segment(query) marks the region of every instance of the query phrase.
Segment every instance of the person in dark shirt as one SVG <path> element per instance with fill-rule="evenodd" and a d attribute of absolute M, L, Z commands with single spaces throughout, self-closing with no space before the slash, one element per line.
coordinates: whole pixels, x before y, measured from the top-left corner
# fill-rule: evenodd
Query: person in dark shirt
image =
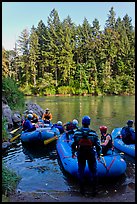
<path fill-rule="evenodd" d="M 133 120 L 128 120 L 127 122 L 127 126 L 124 126 L 121 131 L 122 141 L 126 144 L 135 144 L 135 129 L 133 127 Z"/>
<path fill-rule="evenodd" d="M 23 124 L 23 131 L 30 132 L 36 130 L 36 126 L 34 124 L 33 126 L 31 120 L 33 119 L 33 115 L 32 114 L 28 114 L 27 118 Z"/>
<path fill-rule="evenodd" d="M 69 135 L 74 133 L 76 129 L 77 131 L 78 127 L 78 120 L 74 119 L 72 120 L 74 121 L 70 121 L 64 124 L 63 126 L 65 130 L 66 134 L 66 137 L 69 141 Z"/>
<path fill-rule="evenodd" d="M 84 172 L 86 164 L 86 160 L 88 163 L 88 165 L 90 173 L 90 179 L 92 183 L 92 189 L 93 187 L 92 195 L 95 196 L 96 194 L 97 176 L 97 165 L 96 158 L 99 159 L 100 159 L 100 154 L 101 148 L 97 133 L 88 126 L 90 126 L 90 122 L 91 120 L 89 116 L 84 116 L 82 119 L 82 127 L 75 131 L 74 136 L 74 141 L 72 144 L 72 158 L 74 158 L 76 157 L 75 152 L 77 152 L 78 166 L 78 174 L 80 186 L 80 192 L 81 194 L 85 194 L 84 183 Z"/>
<path fill-rule="evenodd" d="M 53 127 L 58 128 L 60 132 L 61 135 L 64 131 L 64 128 L 62 124 L 62 121 L 58 121 L 57 124 L 53 124 Z"/>
<path fill-rule="evenodd" d="M 100 129 L 101 136 L 101 140 L 102 154 L 105 155 L 107 154 L 108 150 L 113 150 L 113 145 L 112 138 L 111 134 L 107 133 L 108 128 L 105 126 L 100 126 L 99 130 Z"/>
<path fill-rule="evenodd" d="M 32 121 L 33 123 L 37 123 L 39 119 L 38 115 L 36 113 L 35 114 L 33 110 L 29 110 L 29 114 L 32 114 L 33 116 Z"/>

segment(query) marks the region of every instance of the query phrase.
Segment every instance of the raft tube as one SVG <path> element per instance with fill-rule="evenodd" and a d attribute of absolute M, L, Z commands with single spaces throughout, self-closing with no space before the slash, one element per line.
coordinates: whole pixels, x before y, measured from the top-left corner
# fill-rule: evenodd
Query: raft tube
<path fill-rule="evenodd" d="M 28 132 L 22 132 L 21 135 L 21 142 L 24 143 L 35 144 L 40 143 L 44 144 L 44 141 L 48 140 L 52 138 L 53 138 L 57 139 L 55 138 L 59 137 L 60 133 L 58 129 L 54 127 L 47 126 L 47 127 L 42 128 L 40 127 L 35 130 L 36 131 Z M 51 141 L 53 141 L 52 139 Z"/>
<path fill-rule="evenodd" d="M 114 142 L 114 147 L 119 150 L 125 153 L 130 156 L 135 157 L 135 144 L 128 144 L 128 145 L 124 143 L 120 137 L 117 137 L 121 135 L 121 129 L 123 128 L 115 128 L 112 132 L 111 134 Z"/>
<path fill-rule="evenodd" d="M 125 173 L 127 166 L 125 161 L 121 156 L 121 155 L 111 151 L 108 155 L 104 156 L 101 156 L 100 161 L 97 160 L 97 171 L 98 177 L 116 177 L 120 176 Z M 63 133 L 59 138 L 57 141 L 56 146 L 57 152 L 58 154 L 64 169 L 67 172 L 73 176 L 78 177 L 78 163 L 77 158 L 72 158 L 71 145 L 74 140 L 73 139 L 73 135 L 70 135 L 70 140 L 67 140 L 66 137 L 66 133 Z M 88 165 L 86 162 L 85 175 L 87 175 L 89 174 L 89 170 Z"/>

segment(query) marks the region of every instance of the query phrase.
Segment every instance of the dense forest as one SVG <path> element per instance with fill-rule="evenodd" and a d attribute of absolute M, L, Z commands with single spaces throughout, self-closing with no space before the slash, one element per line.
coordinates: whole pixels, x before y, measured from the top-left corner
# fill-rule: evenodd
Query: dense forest
<path fill-rule="evenodd" d="M 97 18 L 93 19 L 92 26 L 85 17 L 82 24 L 83 25 L 75 25 L 69 15 L 61 22 L 58 13 L 55 9 L 52 10 L 47 19 L 47 26 L 40 20 L 36 29 L 33 24 L 31 30 L 24 29 L 18 39 L 13 50 L 6 50 L 2 47 L 2 79 L 4 80 L 8 77 L 12 78 L 19 86 L 21 91 L 27 95 L 67 94 L 76 94 L 81 95 L 85 94 L 100 95 L 116 94 L 119 95 L 123 94 L 128 95 L 135 94 L 135 29 L 132 25 L 132 20 L 126 13 L 122 20 L 119 16 L 116 20 L 116 14 L 113 7 L 111 7 L 103 30 L 101 32 L 99 22 Z"/>

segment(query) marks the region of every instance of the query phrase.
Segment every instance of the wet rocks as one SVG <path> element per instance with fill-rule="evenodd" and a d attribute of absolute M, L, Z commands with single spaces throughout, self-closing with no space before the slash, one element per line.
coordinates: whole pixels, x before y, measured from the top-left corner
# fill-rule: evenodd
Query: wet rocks
<path fill-rule="evenodd" d="M 30 103 L 26 103 L 26 108 L 27 110 L 31 110 L 40 117 L 42 118 L 43 112 L 44 114 L 44 111 L 38 104 L 29 102 Z"/>

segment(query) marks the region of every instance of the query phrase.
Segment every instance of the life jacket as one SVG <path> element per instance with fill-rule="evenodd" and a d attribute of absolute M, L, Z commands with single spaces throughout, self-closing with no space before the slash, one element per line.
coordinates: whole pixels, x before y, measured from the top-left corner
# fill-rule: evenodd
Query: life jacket
<path fill-rule="evenodd" d="M 126 127 L 123 127 L 121 131 L 122 139 L 122 141 L 126 144 L 130 144 L 132 140 L 132 135 L 130 131 L 130 129 L 127 125 Z"/>
<path fill-rule="evenodd" d="M 52 117 L 51 113 L 46 114 L 46 112 L 43 117 L 43 119 L 48 119 L 46 120 L 52 119 Z"/>
<path fill-rule="evenodd" d="M 37 129 L 36 128 L 33 124 L 32 126 L 32 124 L 27 118 L 23 124 L 23 131 L 27 131 L 30 132 Z"/>
<path fill-rule="evenodd" d="M 66 130 L 69 131 L 74 129 L 78 127 L 71 122 L 68 122 L 66 125 Z"/>
<path fill-rule="evenodd" d="M 54 123 L 53 127 L 58 128 L 60 132 L 61 135 L 64 131 L 64 130 L 63 126 L 55 124 Z"/>
<path fill-rule="evenodd" d="M 83 129 L 79 130 L 74 134 L 75 140 L 77 140 L 78 146 L 78 148 L 81 152 L 82 149 L 83 152 L 83 150 L 87 151 L 91 149 L 92 147 L 93 149 L 94 143 L 94 137 L 95 137 L 97 136 L 95 131 L 88 129 L 90 130 L 81 130 Z"/>
<path fill-rule="evenodd" d="M 105 147 L 108 149 L 111 149 L 113 146 L 112 138 L 111 134 L 108 134 L 108 133 L 104 135 L 101 135 L 101 142 L 104 142 L 105 141 L 107 136 L 110 136 L 111 140 L 110 139 L 108 143 Z"/>

